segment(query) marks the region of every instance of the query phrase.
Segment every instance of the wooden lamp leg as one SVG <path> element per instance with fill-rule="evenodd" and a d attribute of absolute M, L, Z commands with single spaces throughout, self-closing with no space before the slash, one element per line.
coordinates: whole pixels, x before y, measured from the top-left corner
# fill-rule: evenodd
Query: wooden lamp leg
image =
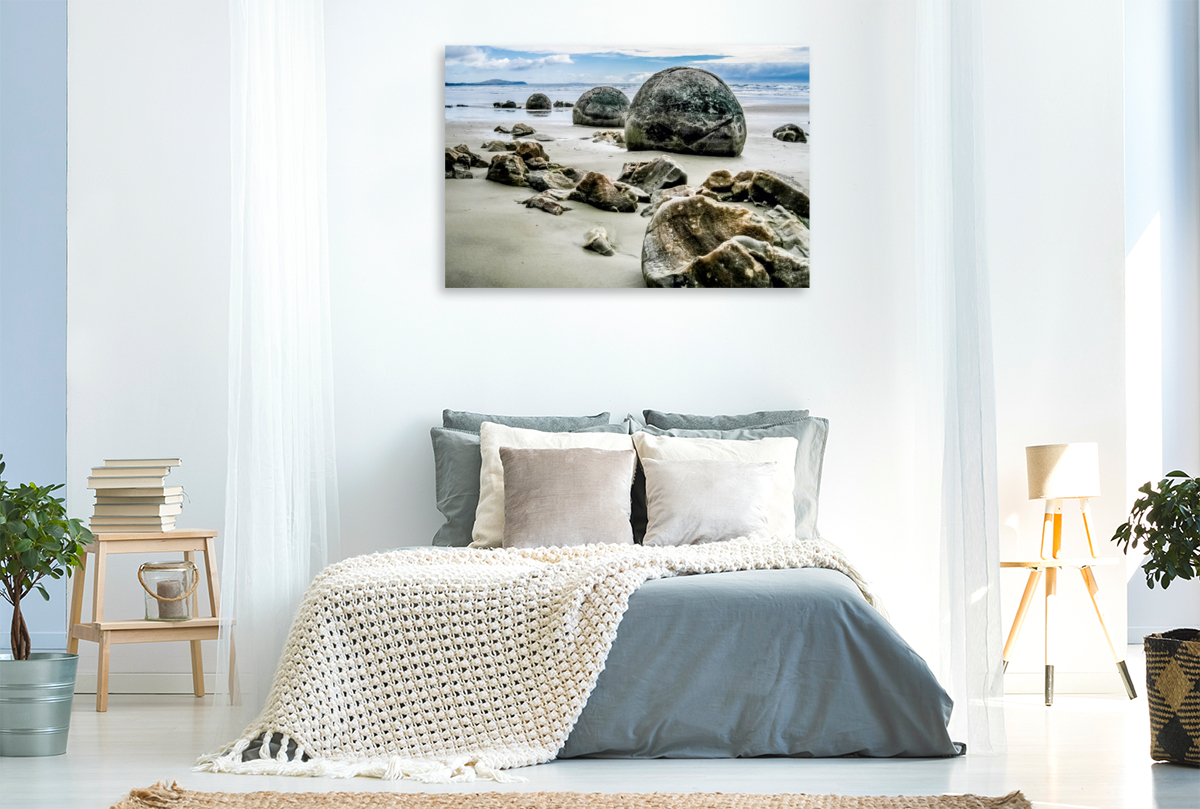
<path fill-rule="evenodd" d="M 1011 651 L 1015 644 L 1023 626 L 1030 605 L 1033 599 L 1042 575 L 1042 570 L 1034 568 L 1030 574 L 1007 640 L 1003 652 L 1003 670 L 1006 671 L 1010 658 Z"/>
<path fill-rule="evenodd" d="M 1100 597 L 1098 584 L 1093 573 L 1090 568 L 1085 566 L 1080 571 L 1096 612 L 1103 633 L 1115 660 L 1129 699 L 1136 699 L 1137 694 L 1124 660 L 1124 656 L 1113 641 L 1106 625 L 1106 614 Z"/>
<path fill-rule="evenodd" d="M 1046 570 L 1045 611 L 1045 676 L 1044 687 L 1045 705 L 1050 707 L 1053 703 L 1054 689 L 1054 659 L 1053 654 L 1054 618 L 1056 611 L 1058 568 L 1051 567 Z"/>
<path fill-rule="evenodd" d="M 1045 549 L 1045 545 L 1047 524 L 1052 524 L 1054 515 L 1053 506 L 1054 500 L 1046 500 L 1041 536 L 1040 553 L 1040 558 L 1044 560 L 1047 558 Z"/>
<path fill-rule="evenodd" d="M 1098 558 L 1094 548 L 1090 527 L 1090 510 L 1088 498 L 1080 498 L 1080 508 L 1088 544 L 1090 554 L 1092 558 Z"/>

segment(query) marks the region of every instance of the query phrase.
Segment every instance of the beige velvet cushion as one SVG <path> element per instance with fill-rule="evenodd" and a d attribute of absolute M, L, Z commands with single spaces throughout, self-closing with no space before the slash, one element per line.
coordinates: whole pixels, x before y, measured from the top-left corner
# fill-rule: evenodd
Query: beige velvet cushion
<path fill-rule="evenodd" d="M 769 536 L 769 516 L 775 495 L 776 462 L 749 463 L 715 460 L 658 460 L 647 458 L 642 461 L 646 477 L 648 526 L 643 545 L 689 545 L 723 540 L 744 536 Z"/>
<path fill-rule="evenodd" d="M 634 544 L 630 521 L 631 487 L 636 461 L 635 450 L 565 449 L 523 449 L 500 447 L 499 452 L 504 471 L 505 521 L 503 547 L 571 546 L 598 543 Z"/>
<path fill-rule="evenodd" d="M 747 463 L 776 462 L 773 477 L 774 486 L 768 513 L 768 531 L 770 535 L 782 538 L 792 538 L 796 536 L 793 492 L 795 479 L 795 458 L 799 442 L 793 437 L 776 437 L 745 441 L 735 440 L 654 436 L 645 432 L 638 432 L 632 436 L 640 459 L 644 460 L 720 460 Z"/>
<path fill-rule="evenodd" d="M 550 433 L 483 422 L 480 433 L 481 468 L 480 477 L 480 497 L 472 533 L 471 548 L 496 548 L 502 546 L 504 534 L 504 517 L 505 503 L 503 466 L 499 454 L 500 447 L 539 449 L 587 448 L 610 450 L 632 450 L 632 440 L 629 434 L 601 433 Z"/>

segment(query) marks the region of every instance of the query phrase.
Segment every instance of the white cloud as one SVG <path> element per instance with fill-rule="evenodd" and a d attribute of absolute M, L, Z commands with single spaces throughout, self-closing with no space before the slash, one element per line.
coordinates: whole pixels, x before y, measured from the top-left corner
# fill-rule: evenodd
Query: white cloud
<path fill-rule="evenodd" d="M 523 58 L 492 58 L 481 48 L 473 46 L 446 46 L 445 64 L 446 68 L 466 68 L 484 70 L 526 70 L 553 64 L 573 64 L 570 55 L 557 53 L 533 59 Z"/>
<path fill-rule="evenodd" d="M 597 56 L 608 54 L 649 58 L 666 58 L 708 55 L 720 57 L 717 61 L 735 63 L 768 62 L 809 62 L 809 50 L 807 46 L 761 46 L 751 45 L 723 46 L 708 44 L 686 46 L 602 47 L 594 46 L 559 46 L 522 48 L 525 52 L 580 55 L 585 54 Z"/>

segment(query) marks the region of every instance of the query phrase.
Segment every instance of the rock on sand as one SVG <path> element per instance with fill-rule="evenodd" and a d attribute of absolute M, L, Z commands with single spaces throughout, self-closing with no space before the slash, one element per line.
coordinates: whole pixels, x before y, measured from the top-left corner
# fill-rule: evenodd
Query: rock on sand
<path fill-rule="evenodd" d="M 805 287 L 810 284 L 808 259 L 784 250 L 774 244 L 778 239 L 776 232 L 762 217 L 742 207 L 717 202 L 701 194 L 666 200 L 651 220 L 643 242 L 642 257 L 642 272 L 648 287 Z"/>

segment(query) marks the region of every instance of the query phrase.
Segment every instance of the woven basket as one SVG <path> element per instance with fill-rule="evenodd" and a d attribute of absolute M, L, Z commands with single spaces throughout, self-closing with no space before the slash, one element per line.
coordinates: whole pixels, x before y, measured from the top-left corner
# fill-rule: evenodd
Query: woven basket
<path fill-rule="evenodd" d="M 1144 639 L 1148 699 L 1151 729 L 1151 756 L 1154 760 L 1166 761 L 1200 767 L 1200 629 L 1177 629 L 1164 633 L 1147 635 Z"/>

